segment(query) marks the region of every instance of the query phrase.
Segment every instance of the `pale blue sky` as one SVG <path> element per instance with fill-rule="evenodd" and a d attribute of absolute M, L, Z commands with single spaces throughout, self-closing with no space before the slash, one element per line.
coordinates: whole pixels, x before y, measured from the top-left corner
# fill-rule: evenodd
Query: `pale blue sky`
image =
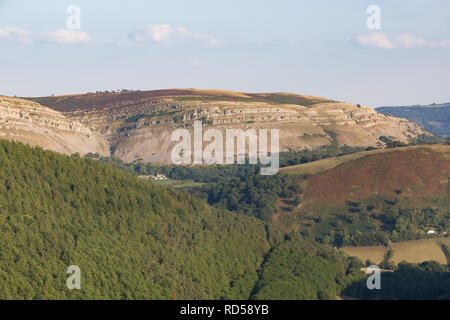
<path fill-rule="evenodd" d="M 293 92 L 314 95 L 376 107 L 382 105 L 403 105 L 450 101 L 450 0 L 370 0 L 317 0 L 313 1 L 287 0 L 272 1 L 256 0 L 226 1 L 204 0 L 128 0 L 0 0 L 0 94 L 24 96 L 77 93 L 98 90 L 183 88 L 222 89 L 255 92 Z M 71 3 L 81 8 L 81 29 L 66 34 L 67 8 Z M 381 9 L 381 31 L 368 30 L 366 9 L 370 5 L 378 5 Z"/>

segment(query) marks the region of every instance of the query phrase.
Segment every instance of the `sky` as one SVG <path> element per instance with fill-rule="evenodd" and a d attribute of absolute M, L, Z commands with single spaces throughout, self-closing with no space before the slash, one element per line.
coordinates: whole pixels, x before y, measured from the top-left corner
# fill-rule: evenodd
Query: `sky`
<path fill-rule="evenodd" d="M 177 88 L 221 89 L 248 92 L 290 92 L 324 97 L 372 107 L 396 105 L 428 104 L 450 101 L 450 0 L 314 0 L 229 0 L 225 1 L 207 0 L 0 0 L 0 95 L 41 96 L 80 93 L 101 90 L 134 89 L 145 90 Z"/>

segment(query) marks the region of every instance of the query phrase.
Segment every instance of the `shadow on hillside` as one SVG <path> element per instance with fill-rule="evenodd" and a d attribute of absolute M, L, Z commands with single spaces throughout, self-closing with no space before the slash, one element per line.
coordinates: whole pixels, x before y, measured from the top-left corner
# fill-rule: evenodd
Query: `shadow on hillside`
<path fill-rule="evenodd" d="M 370 274 L 362 280 L 353 283 L 342 291 L 342 295 L 358 299 L 375 300 L 450 300 L 450 273 L 442 270 L 443 266 L 437 267 L 439 263 L 427 262 L 418 266 L 407 264 L 400 264 L 398 268 L 393 272 L 381 272 L 381 289 L 377 290 L 370 290 L 367 288 L 366 281 Z"/>

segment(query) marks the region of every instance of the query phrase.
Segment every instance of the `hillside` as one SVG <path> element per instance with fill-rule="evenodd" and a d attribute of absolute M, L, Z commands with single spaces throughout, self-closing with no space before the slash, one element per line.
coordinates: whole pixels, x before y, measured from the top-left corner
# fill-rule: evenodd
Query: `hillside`
<path fill-rule="evenodd" d="M 282 169 L 282 172 L 294 176 L 306 176 L 301 183 L 304 192 L 300 196 L 300 204 L 296 206 L 289 205 L 290 201 L 281 199 L 278 205 L 279 213 L 275 215 L 275 221 L 286 228 L 302 231 L 326 242 L 331 241 L 344 245 L 354 245 L 385 244 L 389 239 L 395 241 L 416 239 L 430 227 L 442 233 L 448 231 L 450 219 L 449 203 L 450 199 L 450 188 L 448 182 L 450 175 L 450 146 L 437 145 L 435 146 L 413 147 L 372 151 L 333 159 L 327 159 L 308 164 Z"/>
<path fill-rule="evenodd" d="M 402 142 L 408 142 L 410 138 L 415 138 L 423 132 L 415 123 L 381 114 L 372 109 L 346 103 L 332 101 L 324 98 L 285 93 L 244 93 L 214 90 L 175 89 L 169 90 L 97 93 L 78 95 L 32 98 L 29 99 L 63 113 L 69 119 L 81 122 L 86 126 L 94 128 L 107 138 L 112 155 L 127 162 L 138 161 L 170 164 L 170 153 L 175 143 L 170 141 L 171 133 L 177 128 L 185 128 L 192 129 L 194 120 L 203 120 L 204 130 L 213 127 L 222 131 L 235 128 L 275 128 L 280 129 L 280 150 L 312 148 L 332 144 L 367 147 L 385 145 L 378 139 L 382 136 L 392 137 Z"/>
<path fill-rule="evenodd" d="M 330 204 L 342 204 L 346 201 L 354 201 L 368 198 L 375 194 L 396 197 L 407 197 L 415 199 L 425 198 L 431 195 L 438 195 L 447 191 L 448 179 L 450 175 L 450 146 L 435 146 L 433 147 L 426 147 L 410 148 L 402 151 L 378 153 L 355 160 L 349 161 L 331 170 L 319 174 L 309 179 L 308 186 L 305 196 L 305 202 L 309 201 Z"/>
<path fill-rule="evenodd" d="M 288 240 L 272 226 L 250 217 L 214 208 L 183 193 L 169 190 L 93 160 L 70 157 L 17 143 L 0 140 L 0 236 L 0 299 L 216 299 L 225 298 L 240 299 L 257 298 L 272 299 L 277 298 L 334 299 L 346 285 L 350 284 L 352 275 L 346 258 L 339 253 L 297 237 Z M 78 265 L 81 270 L 81 290 L 68 290 L 66 286 L 68 265 Z M 270 270 L 275 263 L 283 266 L 281 278 Z M 285 277 L 303 286 L 285 288 Z M 305 269 L 320 271 L 313 273 L 297 273 L 297 262 Z M 295 265 L 290 258 L 291 254 L 295 256 Z"/>
<path fill-rule="evenodd" d="M 382 153 L 395 152 L 407 150 L 406 148 L 392 148 L 388 149 L 379 149 L 354 153 L 347 155 L 336 157 L 332 157 L 316 161 L 314 161 L 304 164 L 296 165 L 285 167 L 280 169 L 281 172 L 296 175 L 313 175 L 335 167 L 341 164 L 349 161 L 354 160 L 367 156 Z"/>
<path fill-rule="evenodd" d="M 51 150 L 66 154 L 96 152 L 104 155 L 109 153 L 107 142 L 102 135 L 74 120 L 69 120 L 59 112 L 30 101 L 16 98 L 0 96 L 0 137 L 4 139 L 20 141 L 35 146 L 39 146 Z"/>
<path fill-rule="evenodd" d="M 428 131 L 436 135 L 440 135 L 450 137 L 450 103 L 438 104 L 423 106 L 388 107 L 382 107 L 375 109 L 384 114 L 407 119 L 416 123 Z"/>

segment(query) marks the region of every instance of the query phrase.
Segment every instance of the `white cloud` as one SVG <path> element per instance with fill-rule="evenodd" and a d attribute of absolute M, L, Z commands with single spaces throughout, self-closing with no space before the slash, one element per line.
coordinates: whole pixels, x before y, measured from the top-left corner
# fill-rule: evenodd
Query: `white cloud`
<path fill-rule="evenodd" d="M 433 41 L 429 42 L 429 46 L 434 47 L 450 47 L 450 39 L 444 39 L 446 40 L 437 41 Z"/>
<path fill-rule="evenodd" d="M 0 40 L 4 40 L 23 43 L 31 43 L 32 41 L 29 37 L 27 31 L 20 28 L 14 27 L 7 27 L 1 28 L 0 26 Z"/>
<path fill-rule="evenodd" d="M 383 49 L 406 48 L 431 47 L 450 47 L 450 40 L 447 39 L 439 41 L 429 41 L 425 39 L 418 37 L 413 36 L 409 34 L 402 34 L 396 37 L 394 41 L 391 41 L 389 37 L 385 33 L 375 32 L 365 35 L 361 35 L 357 37 L 357 42 L 361 45 L 365 46 L 378 48 Z"/>
<path fill-rule="evenodd" d="M 428 41 L 422 38 L 415 37 L 409 34 L 402 34 L 396 38 L 396 42 L 398 47 L 408 48 L 415 47 L 425 47 L 423 46 L 432 47 L 450 47 L 450 39 L 446 39 L 438 41 Z"/>
<path fill-rule="evenodd" d="M 178 27 L 177 30 L 178 34 L 183 37 L 201 41 L 202 42 L 206 44 L 208 46 L 217 46 L 220 42 L 219 40 L 214 37 L 203 34 L 197 33 L 192 32 L 182 27 Z"/>
<path fill-rule="evenodd" d="M 415 37 L 409 34 L 402 34 L 396 38 L 396 45 L 399 47 L 407 48 L 418 47 L 422 47 L 428 45 L 428 43 L 425 39 L 421 38 Z"/>
<path fill-rule="evenodd" d="M 159 43 L 168 41 L 171 38 L 173 31 L 171 26 L 164 24 L 159 24 L 157 25 L 153 25 L 145 27 L 140 30 L 130 33 L 129 36 L 130 40 L 137 42 L 155 42 Z"/>
<path fill-rule="evenodd" d="M 55 43 L 69 43 L 88 42 L 91 40 L 88 34 L 84 32 L 73 30 L 62 29 L 52 32 L 42 34 L 38 35 L 29 35 L 27 31 L 20 28 L 14 27 L 6 27 L 4 28 L 0 28 L 0 40 L 3 40 L 17 42 L 30 44 L 34 42 L 34 40 L 44 39 L 45 41 Z"/>
<path fill-rule="evenodd" d="M 169 25 L 165 24 L 160 24 L 156 25 L 151 25 L 130 33 L 128 38 L 132 41 L 139 42 L 148 42 L 163 43 L 173 39 L 178 40 L 184 39 L 188 39 L 192 40 L 197 41 L 211 47 L 219 45 L 220 41 L 216 38 L 205 34 L 197 33 L 192 32 L 183 27 L 178 27 L 175 29 Z"/>
<path fill-rule="evenodd" d="M 55 43 L 71 43 L 88 42 L 92 40 L 86 32 L 84 32 L 76 30 L 61 29 L 51 32 L 45 33 L 42 35 L 46 41 L 52 42 Z"/>
<path fill-rule="evenodd" d="M 358 36 L 357 39 L 358 43 L 364 46 L 366 46 L 384 49 L 393 49 L 394 45 L 386 35 L 382 33 L 378 32 Z"/>

